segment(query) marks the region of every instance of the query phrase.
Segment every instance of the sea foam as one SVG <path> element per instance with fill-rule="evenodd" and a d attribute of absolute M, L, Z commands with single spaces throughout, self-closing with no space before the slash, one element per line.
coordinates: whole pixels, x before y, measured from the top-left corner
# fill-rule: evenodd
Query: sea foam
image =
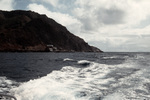
<path fill-rule="evenodd" d="M 115 100 L 123 100 L 140 99 L 138 100 L 150 99 L 149 95 L 150 93 L 149 89 L 150 87 L 149 70 L 142 68 L 135 62 L 127 61 L 122 64 L 114 65 L 101 64 L 94 62 L 86 60 L 80 60 L 76 63 L 80 65 L 82 64 L 89 63 L 86 67 L 67 66 L 63 66 L 61 70 L 53 71 L 47 75 L 43 77 L 25 82 L 21 83 L 20 85 L 15 87 L 11 87 L 10 92 L 10 93 L 15 95 L 17 99 L 18 100 Z M 10 80 L 4 79 L 9 84 L 11 84 Z M 70 60 L 71 59 L 67 58 L 66 61 Z"/>
<path fill-rule="evenodd" d="M 99 96 L 104 94 L 100 91 L 101 89 L 103 90 L 108 88 L 101 86 L 102 84 L 106 84 L 110 82 L 115 81 L 113 78 L 110 78 L 104 79 L 105 75 L 112 69 L 109 69 L 110 66 L 104 64 L 100 64 L 88 61 L 82 61 L 84 60 L 80 61 L 77 63 L 82 63 L 89 62 L 92 64 L 88 67 L 84 68 L 77 68 L 73 66 L 66 66 L 62 68 L 62 69 L 58 71 L 54 71 L 46 76 L 41 78 L 28 81 L 23 83 L 18 87 L 11 89 L 11 92 L 13 92 L 17 98 L 19 100 L 87 100 L 92 99 L 99 98 L 101 97 Z"/>

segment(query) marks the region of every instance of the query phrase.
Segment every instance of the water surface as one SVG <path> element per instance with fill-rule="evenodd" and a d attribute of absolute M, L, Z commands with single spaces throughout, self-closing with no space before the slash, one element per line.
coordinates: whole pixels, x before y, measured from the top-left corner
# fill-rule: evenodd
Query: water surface
<path fill-rule="evenodd" d="M 0 92 L 11 94 L 15 96 L 19 100 L 149 100 L 150 98 L 150 53 L 112 53 L 107 53 L 0 53 Z"/>

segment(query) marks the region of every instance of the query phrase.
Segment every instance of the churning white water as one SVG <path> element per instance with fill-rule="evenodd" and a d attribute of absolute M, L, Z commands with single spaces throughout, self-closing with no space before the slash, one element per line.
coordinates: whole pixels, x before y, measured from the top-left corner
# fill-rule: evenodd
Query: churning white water
<path fill-rule="evenodd" d="M 150 100 L 150 74 L 149 76 L 150 68 L 150 63 L 146 62 L 149 61 L 149 56 L 145 56 L 148 58 L 144 58 L 146 57 L 142 55 L 136 55 L 135 57 L 131 58 L 126 57 L 125 56 L 126 60 L 124 63 L 118 64 L 101 64 L 97 62 L 85 60 L 78 60 L 76 64 L 81 65 L 84 67 L 69 66 L 65 66 L 60 69 L 62 70 L 55 70 L 50 73 L 46 76 L 35 79 L 25 82 L 17 83 L 20 85 L 15 87 L 14 86 L 10 88 L 9 92 L 14 95 L 17 99 L 18 100 Z M 8 86 L 12 86 L 13 82 L 9 81 L 11 80 L 1 78 L 1 83 L 5 80 L 5 84 L 8 84 Z M 75 60 L 70 58 L 66 58 L 62 60 L 65 62 Z M 116 59 L 116 55 L 115 57 L 106 57 L 103 59 Z"/>
<path fill-rule="evenodd" d="M 46 76 L 38 79 L 32 80 L 28 81 L 30 82 L 23 83 L 18 87 L 14 88 L 11 90 L 19 100 L 85 100 L 97 98 L 99 98 L 101 97 L 99 96 L 104 94 L 100 91 L 101 89 L 104 90 L 108 88 L 102 85 L 108 84 L 115 81 L 114 78 L 106 78 L 105 80 L 105 75 L 115 68 L 112 66 L 108 66 L 101 64 L 90 62 L 92 63 L 88 66 L 90 67 L 82 68 L 78 68 L 70 66 L 63 67 L 60 71 L 54 71 Z M 78 62 L 81 63 L 81 62 L 82 61 Z M 85 61 L 86 63 L 88 62 L 86 61 Z M 83 60 L 82 63 L 84 62 Z"/>

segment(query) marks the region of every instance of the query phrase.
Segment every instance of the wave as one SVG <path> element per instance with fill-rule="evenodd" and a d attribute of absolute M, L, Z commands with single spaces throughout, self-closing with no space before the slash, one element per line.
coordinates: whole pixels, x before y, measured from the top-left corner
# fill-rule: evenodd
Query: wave
<path fill-rule="evenodd" d="M 5 77 L 0 77 L 0 93 L 11 93 L 9 92 L 10 90 L 10 89 L 15 87 L 19 85 L 20 84 L 12 80 L 10 80 Z"/>
<path fill-rule="evenodd" d="M 31 80 L 27 82 L 19 83 L 19 86 L 8 87 L 8 89 L 12 95 L 13 93 L 17 99 L 18 100 L 131 100 L 138 99 L 142 100 L 146 99 L 150 99 L 149 93 L 150 94 L 149 88 L 150 90 L 150 78 L 149 74 L 150 70 L 146 69 L 149 67 L 140 67 L 139 63 L 134 62 L 134 59 L 129 59 L 125 62 L 121 64 L 113 65 L 102 64 L 91 61 L 85 60 L 79 60 L 77 61 L 73 59 L 67 58 L 63 60 L 66 61 L 76 61 L 76 63 L 82 66 L 82 65 L 85 67 L 77 67 L 73 65 L 71 66 L 64 66 L 61 70 L 53 71 L 46 76 L 37 79 Z M 9 84 L 10 81 L 10 85 L 15 84 L 6 78 L 4 78 L 2 83 L 7 82 L 4 84 Z M 144 59 L 146 58 L 141 58 Z"/>
<path fill-rule="evenodd" d="M 106 89 L 106 87 L 103 87 L 100 85 L 116 81 L 112 78 L 110 78 L 104 79 L 105 75 L 110 72 L 113 68 L 111 69 L 108 67 L 112 67 L 104 64 L 100 64 L 88 61 L 82 61 L 84 60 L 80 61 L 77 63 L 82 63 L 89 62 L 92 64 L 88 67 L 84 68 L 79 68 L 71 66 L 66 66 L 62 68 L 62 69 L 58 71 L 54 71 L 46 76 L 38 79 L 28 81 L 28 82 L 23 83 L 18 87 L 11 89 L 11 92 L 14 93 L 18 100 L 63 100 L 88 100 L 91 98 L 99 98 L 102 93 L 101 91 L 100 93 L 100 89 Z"/>
<path fill-rule="evenodd" d="M 115 70 L 120 68 L 120 71 L 123 66 L 125 67 L 125 65 L 119 65 L 113 66 L 115 65 L 109 65 L 101 64 L 93 62 L 82 60 L 77 63 L 90 63 L 90 66 L 82 68 L 78 68 L 73 66 L 66 66 L 62 68 L 62 69 L 58 71 L 54 71 L 46 76 L 38 79 L 28 81 L 28 82 L 23 83 L 18 87 L 11 89 L 11 92 L 14 93 L 18 100 L 92 100 L 96 100 L 101 98 L 102 99 L 110 97 L 112 93 L 115 92 L 118 85 L 117 82 L 121 82 L 117 80 L 122 79 L 122 77 L 121 77 L 117 79 L 113 76 L 121 75 L 120 73 L 115 72 Z M 135 74 L 133 73 L 137 71 L 132 70 L 130 73 L 122 73 L 127 75 L 122 75 L 123 77 L 128 77 L 128 75 Z M 130 71 L 129 68 L 126 72 Z M 114 75 L 113 73 L 117 73 L 117 74 Z M 119 69 L 118 72 L 120 72 Z M 120 97 L 121 96 L 117 95 L 118 96 Z M 117 86 L 114 85 L 116 85 L 117 83 Z M 109 86 L 114 86 L 112 87 Z"/>
<path fill-rule="evenodd" d="M 67 58 L 66 58 L 62 61 L 73 61 L 73 59 Z"/>
<path fill-rule="evenodd" d="M 92 63 L 89 61 L 85 60 L 81 60 L 77 62 L 78 64 L 83 66 L 86 67 L 90 65 Z"/>

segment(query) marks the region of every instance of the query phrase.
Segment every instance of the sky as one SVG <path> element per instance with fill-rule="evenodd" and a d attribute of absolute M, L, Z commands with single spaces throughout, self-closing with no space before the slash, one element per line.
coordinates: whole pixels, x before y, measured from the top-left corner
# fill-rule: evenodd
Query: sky
<path fill-rule="evenodd" d="M 150 52 L 150 0 L 0 0 L 0 10 L 5 10 L 9 11 L 14 10 L 31 10 L 37 12 L 41 14 L 46 14 L 48 17 L 53 19 L 64 26 L 72 33 L 82 38 L 89 44 L 97 47 L 106 52 L 112 51 L 113 52 Z"/>

